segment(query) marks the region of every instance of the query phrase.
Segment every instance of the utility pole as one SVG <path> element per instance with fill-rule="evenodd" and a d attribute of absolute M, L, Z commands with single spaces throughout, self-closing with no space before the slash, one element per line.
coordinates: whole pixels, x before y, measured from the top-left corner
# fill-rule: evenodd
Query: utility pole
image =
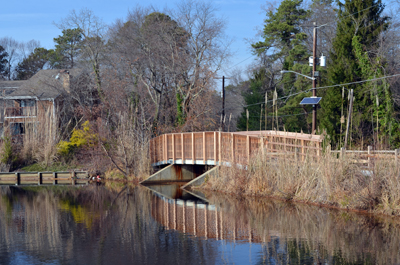
<path fill-rule="evenodd" d="M 224 131 L 225 123 L 225 79 L 231 79 L 228 77 L 222 76 L 222 78 L 220 77 L 216 77 L 213 79 L 222 79 L 222 104 L 221 121 L 220 130 Z"/>
<path fill-rule="evenodd" d="M 222 76 L 222 116 L 224 120 L 225 118 L 225 76 Z M 221 126 L 222 130 L 223 132 L 224 130 L 224 121 Z"/>
<path fill-rule="evenodd" d="M 318 23 L 314 22 L 313 37 L 313 55 L 312 78 L 313 76 L 312 85 L 312 96 L 315 97 L 316 97 L 316 79 L 315 74 L 316 70 L 317 58 L 317 24 Z M 312 134 L 315 134 L 316 130 L 317 114 L 317 107 L 315 103 L 313 106 L 312 131 Z"/>

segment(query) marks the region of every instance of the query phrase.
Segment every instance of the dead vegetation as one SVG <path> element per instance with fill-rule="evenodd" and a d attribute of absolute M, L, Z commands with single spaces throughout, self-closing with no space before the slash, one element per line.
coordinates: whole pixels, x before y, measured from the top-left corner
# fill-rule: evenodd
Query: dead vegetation
<path fill-rule="evenodd" d="M 303 158 L 290 155 L 282 155 L 278 157 L 271 157 L 268 153 L 263 156 L 260 152 L 252 158 L 247 170 L 236 167 L 222 167 L 218 177 L 211 177 L 203 187 L 206 189 L 241 195 L 272 197 L 294 201 L 332 206 L 344 209 L 351 209 L 391 215 L 400 215 L 400 189 L 399 166 L 394 159 L 379 159 L 369 169 L 351 162 L 350 158 L 339 159 L 331 155 L 325 154 L 318 158 L 307 156 Z"/>

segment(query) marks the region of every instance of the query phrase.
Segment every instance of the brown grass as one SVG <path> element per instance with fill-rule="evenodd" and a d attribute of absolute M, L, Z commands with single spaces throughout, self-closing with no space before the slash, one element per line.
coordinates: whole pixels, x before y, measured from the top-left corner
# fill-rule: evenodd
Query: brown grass
<path fill-rule="evenodd" d="M 386 159 L 377 160 L 369 170 L 370 174 L 366 174 L 366 168 L 352 163 L 349 155 L 344 159 L 338 159 L 330 155 L 323 155 L 318 159 L 308 156 L 302 158 L 287 154 L 273 157 L 259 153 L 252 158 L 247 170 L 236 167 L 222 167 L 217 177 L 211 177 L 202 188 L 240 195 L 275 197 L 280 199 L 327 205 L 347 209 L 360 210 L 391 215 L 400 215 L 400 190 L 399 165 L 393 160 Z"/>

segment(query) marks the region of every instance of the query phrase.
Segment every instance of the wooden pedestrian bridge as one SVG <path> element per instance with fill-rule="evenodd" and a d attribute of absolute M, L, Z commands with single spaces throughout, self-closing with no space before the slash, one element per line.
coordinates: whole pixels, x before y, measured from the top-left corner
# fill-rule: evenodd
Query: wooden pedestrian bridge
<path fill-rule="evenodd" d="M 226 132 L 217 132 L 172 133 L 161 135 L 150 140 L 150 153 L 152 166 L 161 170 L 157 172 L 142 182 L 142 184 L 149 184 L 155 182 L 160 182 L 176 180 L 189 181 L 197 178 L 202 175 L 210 173 L 217 169 L 221 165 L 235 165 L 246 167 L 249 163 L 252 156 L 260 152 L 265 155 L 276 156 L 284 154 L 293 154 L 304 159 L 307 156 L 319 157 L 322 153 L 322 146 L 323 136 L 300 133 L 285 132 L 279 131 L 256 131 L 236 132 L 232 133 Z"/>

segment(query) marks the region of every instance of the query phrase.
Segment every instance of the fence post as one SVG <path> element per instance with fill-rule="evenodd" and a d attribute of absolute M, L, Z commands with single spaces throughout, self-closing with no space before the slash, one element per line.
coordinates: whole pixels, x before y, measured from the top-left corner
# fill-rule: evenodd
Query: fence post
<path fill-rule="evenodd" d="M 165 133 L 163 136 L 163 159 L 166 163 L 167 159 L 167 136 Z"/>
<path fill-rule="evenodd" d="M 232 152 L 231 150 L 232 156 L 232 163 L 236 162 L 235 161 L 235 154 L 234 147 L 235 149 L 234 139 L 234 135 L 235 134 L 231 133 L 231 146 Z"/>
<path fill-rule="evenodd" d="M 213 143 L 214 141 L 214 164 L 217 165 L 217 140 L 216 136 L 217 138 L 217 134 L 218 133 L 214 132 L 214 136 L 213 141 L 214 139 Z"/>
<path fill-rule="evenodd" d="M 371 168 L 371 157 L 370 157 L 372 149 L 372 146 L 368 146 L 367 149 L 368 160 L 367 158 L 368 162 L 368 168 Z"/>
<path fill-rule="evenodd" d="M 56 172 L 53 172 L 53 185 L 57 185 L 58 184 L 57 177 L 58 177 Z"/>
<path fill-rule="evenodd" d="M 222 159 L 222 150 L 221 152 L 222 148 L 222 136 L 220 131 L 219 133 L 219 144 L 218 142 L 219 146 L 218 154 L 219 160 L 219 165 L 221 165 Z"/>
<path fill-rule="evenodd" d="M 397 168 L 398 161 L 399 149 L 395 149 L 395 158 L 396 166 Z"/>
<path fill-rule="evenodd" d="M 192 158 L 193 164 L 197 163 L 195 161 L 195 146 L 194 133 L 191 133 L 191 137 L 192 149 Z"/>
<path fill-rule="evenodd" d="M 249 166 L 250 162 L 250 151 L 251 153 L 250 147 L 251 149 L 250 144 L 250 137 L 248 134 L 246 137 L 246 141 L 247 157 L 247 163 Z"/>
<path fill-rule="evenodd" d="M 74 171 L 72 171 L 72 185 L 75 185 L 77 183 L 75 182 L 76 176 L 76 172 Z"/>
<path fill-rule="evenodd" d="M 21 182 L 20 173 L 18 172 L 15 173 L 16 177 L 16 181 L 15 185 L 17 185 L 17 186 L 21 184 Z"/>
<path fill-rule="evenodd" d="M 183 165 L 184 163 L 184 150 L 185 152 L 184 143 L 184 135 L 185 134 L 181 133 L 181 152 L 182 156 L 181 154 L 182 158 L 181 156 L 182 162 Z"/>
<path fill-rule="evenodd" d="M 343 159 L 344 159 L 345 153 L 345 148 L 343 147 L 341 147 L 340 158 Z"/>
<path fill-rule="evenodd" d="M 40 172 L 38 172 L 38 185 L 42 185 L 42 173 Z"/>
<path fill-rule="evenodd" d="M 175 134 L 172 134 L 172 163 L 175 164 L 176 157 L 175 154 Z"/>
<path fill-rule="evenodd" d="M 203 160 L 205 166 L 206 164 L 206 137 L 205 132 L 202 133 L 203 139 Z"/>

